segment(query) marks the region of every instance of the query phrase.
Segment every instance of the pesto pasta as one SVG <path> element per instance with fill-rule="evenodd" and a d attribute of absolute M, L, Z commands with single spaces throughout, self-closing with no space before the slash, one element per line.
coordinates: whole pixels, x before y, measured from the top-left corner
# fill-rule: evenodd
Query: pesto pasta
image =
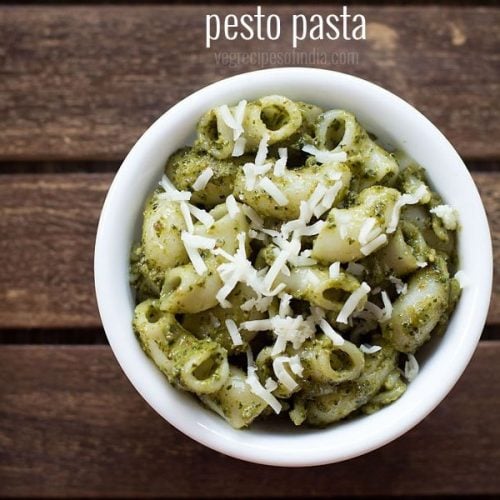
<path fill-rule="evenodd" d="M 166 158 L 164 175 L 145 203 L 141 239 L 131 252 L 131 281 L 137 299 L 133 327 L 142 348 L 174 388 L 187 391 L 238 430 L 277 414 L 286 415 L 294 425 L 324 426 L 363 414 L 370 414 L 397 400 L 418 373 L 418 349 L 431 338 L 443 335 L 460 295 L 457 248 L 458 214 L 432 190 L 424 169 L 401 151 L 389 152 L 348 110 L 330 110 L 274 94 L 251 101 L 213 107 L 200 118 L 195 141 Z"/>

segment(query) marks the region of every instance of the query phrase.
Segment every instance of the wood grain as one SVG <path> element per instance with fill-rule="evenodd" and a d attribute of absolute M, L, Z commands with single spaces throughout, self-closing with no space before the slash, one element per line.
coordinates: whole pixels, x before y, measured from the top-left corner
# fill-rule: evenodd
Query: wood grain
<path fill-rule="evenodd" d="M 282 20 L 282 35 L 279 41 L 219 42 L 211 49 L 205 49 L 205 13 L 253 13 L 255 6 L 211 6 L 201 5 L 127 6 L 0 7 L 0 66 L 3 72 L 0 92 L 0 113 L 2 117 L 2 133 L 0 137 L 0 160 L 84 159 L 121 159 L 148 124 L 180 99 L 207 84 L 233 74 L 264 67 L 289 65 L 316 66 L 348 72 L 378 83 L 411 102 L 440 127 L 464 157 L 475 159 L 496 159 L 500 157 L 500 142 L 493 139 L 500 135 L 498 66 L 500 41 L 500 9 L 486 7 L 420 6 L 374 6 L 356 7 L 355 11 L 365 15 L 368 22 L 368 37 L 366 41 L 305 42 L 293 53 L 290 40 L 292 13 L 301 12 L 307 15 L 337 13 L 337 7 L 322 5 L 297 8 L 281 4 L 265 6 L 264 12 L 279 14 Z M 355 64 L 335 63 L 330 54 L 340 55 L 355 51 Z M 217 57 L 240 57 L 239 62 L 218 60 Z M 272 61 L 268 57 L 282 57 Z"/>
<path fill-rule="evenodd" d="M 93 250 L 98 218 L 103 201 L 111 180 L 111 175 L 95 174 L 68 174 L 54 175 L 49 174 L 40 176 L 28 175 L 0 175 L 0 268 L 2 272 L 2 286 L 0 290 L 0 324 L 4 328 L 27 327 L 86 327 L 99 325 L 93 287 Z"/>
<path fill-rule="evenodd" d="M 500 478 L 498 474 L 500 431 L 500 403 L 495 389 L 500 383 L 500 342 L 482 342 L 470 365 L 452 393 L 429 417 L 402 438 L 368 455 L 343 463 L 316 468 L 283 469 L 244 463 L 209 450 L 187 438 L 170 426 L 148 407 L 125 378 L 108 347 L 54 347 L 0 346 L 0 384 L 0 496 L 26 496 L 36 491 L 37 496 L 156 497 L 210 497 L 214 498 L 369 495 L 493 494 L 500 492 Z"/>
<path fill-rule="evenodd" d="M 112 178 L 111 174 L 46 174 L 40 175 L 0 175 L 0 268 L 2 272 L 2 286 L 0 290 L 0 328 L 80 328 L 100 326 L 95 300 L 93 282 L 93 250 L 98 218 L 103 200 Z M 474 172 L 473 176 L 481 192 L 489 217 L 493 239 L 495 268 L 500 268 L 500 172 Z M 492 303 L 488 319 L 489 324 L 500 323 L 500 277 L 496 273 Z"/>

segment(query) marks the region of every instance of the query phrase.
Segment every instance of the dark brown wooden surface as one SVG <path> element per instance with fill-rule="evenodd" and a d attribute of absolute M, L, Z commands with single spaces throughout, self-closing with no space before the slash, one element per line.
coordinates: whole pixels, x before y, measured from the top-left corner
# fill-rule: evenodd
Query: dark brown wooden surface
<path fill-rule="evenodd" d="M 93 282 L 93 250 L 99 212 L 107 190 L 112 179 L 112 174 L 71 174 L 17 175 L 0 175 L 0 241 L 0 267 L 3 273 L 3 285 L 0 289 L 0 322 L 5 328 L 98 327 L 100 323 L 95 302 Z M 500 172 L 474 172 L 473 176 L 482 195 L 489 217 L 494 242 L 495 264 L 500 266 Z M 488 321 L 491 325 L 500 322 L 500 276 L 495 274 L 494 291 Z"/>
<path fill-rule="evenodd" d="M 133 498 L 162 496 L 225 497 L 279 497 L 407 494 L 416 495 L 445 494 L 493 494 L 500 491 L 500 478 L 498 474 L 500 430 L 500 408 L 498 401 L 500 342 L 483 342 L 463 377 L 444 403 L 419 425 L 400 439 L 368 455 L 344 463 L 316 468 L 286 469 L 253 465 L 225 457 L 209 450 L 187 438 L 167 424 L 144 403 L 125 378 L 107 346 L 85 347 L 45 347 L 13 346 L 0 348 L 0 382 L 4 388 L 0 394 L 0 495 L 26 496 L 34 493 L 44 496 L 116 496 Z M 39 374 L 33 378 L 34 366 Z"/>
<path fill-rule="evenodd" d="M 94 299 L 92 266 L 95 231 L 102 202 L 118 164 L 147 126 L 170 106 L 193 91 L 228 75 L 275 65 L 261 60 L 274 52 L 291 57 L 289 18 L 292 12 L 328 14 L 340 8 L 323 2 L 294 8 L 279 0 L 276 5 L 266 2 L 264 12 L 280 14 L 284 32 L 278 42 L 217 42 L 212 49 L 204 49 L 204 14 L 253 12 L 256 6 L 227 5 L 99 5 L 0 5 L 0 497 L 182 497 L 420 495 L 500 495 L 500 363 L 500 278 L 496 276 L 486 332 L 473 361 L 449 397 L 427 419 L 403 437 L 381 449 L 346 463 L 310 469 L 286 470 L 243 463 L 203 448 L 171 427 L 147 406 L 123 375 L 110 350 L 105 341 Z M 417 2 L 404 7 L 366 2 L 370 5 L 351 9 L 364 14 L 369 24 L 367 42 L 307 42 L 299 47 L 293 65 L 304 65 L 300 53 L 348 54 L 357 59 L 355 64 L 333 64 L 308 59 L 304 64 L 352 73 L 382 85 L 417 106 L 445 133 L 469 165 L 488 212 L 493 239 L 495 267 L 500 263 L 500 12 L 491 1 L 487 7 L 471 3 L 468 7 Z M 216 57 L 253 52 L 260 61 L 219 64 Z"/>
<path fill-rule="evenodd" d="M 217 42 L 212 49 L 205 49 L 204 21 L 206 13 L 255 12 L 255 6 L 173 6 L 56 7 L 2 7 L 0 13 L 0 65 L 3 69 L 0 102 L 2 133 L 0 137 L 0 159 L 121 159 L 148 124 L 170 106 L 193 91 L 224 76 L 275 64 L 258 61 L 232 65 L 217 64 L 215 57 L 225 52 L 288 53 L 291 58 L 290 17 L 297 9 L 283 5 L 265 7 L 264 12 L 280 14 L 282 21 L 282 37 L 276 42 Z M 330 64 L 319 60 L 292 61 L 277 65 L 313 65 L 349 72 L 380 84 L 411 102 L 434 121 L 465 157 L 487 159 L 500 157 L 500 123 L 497 116 L 500 87 L 498 79 L 498 57 L 500 10 L 489 7 L 370 7 L 356 7 L 356 12 L 365 14 L 368 24 L 368 39 L 355 44 L 345 41 L 303 43 L 296 52 L 344 53 L 357 52 L 356 64 Z M 338 7 L 322 5 L 300 8 L 305 14 L 338 12 Z"/>

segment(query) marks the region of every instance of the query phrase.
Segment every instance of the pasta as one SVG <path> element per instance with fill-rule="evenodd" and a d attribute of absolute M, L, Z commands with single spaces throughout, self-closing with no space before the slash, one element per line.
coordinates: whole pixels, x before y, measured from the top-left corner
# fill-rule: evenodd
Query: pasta
<path fill-rule="evenodd" d="M 165 174 L 145 204 L 141 239 L 131 252 L 131 281 L 137 301 L 132 326 L 144 351 L 175 388 L 192 393 L 201 403 L 239 430 L 276 413 L 287 413 L 294 425 L 327 426 L 344 419 L 372 413 L 399 399 L 418 372 L 418 349 L 430 339 L 443 334 L 460 296 L 460 283 L 453 277 L 458 270 L 457 241 L 459 222 L 456 212 L 433 191 L 423 169 L 402 152 L 388 152 L 349 112 L 336 109 L 325 111 L 315 105 L 272 94 L 258 99 L 214 107 L 200 117 L 195 144 L 181 148 L 166 159 Z"/>

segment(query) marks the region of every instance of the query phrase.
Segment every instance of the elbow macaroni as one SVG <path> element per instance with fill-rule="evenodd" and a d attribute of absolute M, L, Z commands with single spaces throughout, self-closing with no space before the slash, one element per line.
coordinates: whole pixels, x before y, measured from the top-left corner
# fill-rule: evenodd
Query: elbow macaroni
<path fill-rule="evenodd" d="M 402 152 L 388 153 L 349 111 L 327 109 L 271 94 L 252 101 L 214 107 L 201 116 L 194 145 L 180 149 L 166 160 L 166 178 L 145 204 L 141 239 L 131 256 L 131 281 L 138 299 L 132 326 L 144 351 L 174 387 L 193 393 L 207 407 L 237 429 L 284 410 L 295 425 L 326 426 L 357 413 L 370 414 L 400 398 L 413 376 L 405 372 L 405 357 L 414 353 L 433 336 L 443 334 L 461 291 L 454 277 L 458 265 L 456 221 L 437 193 L 431 191 L 424 170 Z"/>

